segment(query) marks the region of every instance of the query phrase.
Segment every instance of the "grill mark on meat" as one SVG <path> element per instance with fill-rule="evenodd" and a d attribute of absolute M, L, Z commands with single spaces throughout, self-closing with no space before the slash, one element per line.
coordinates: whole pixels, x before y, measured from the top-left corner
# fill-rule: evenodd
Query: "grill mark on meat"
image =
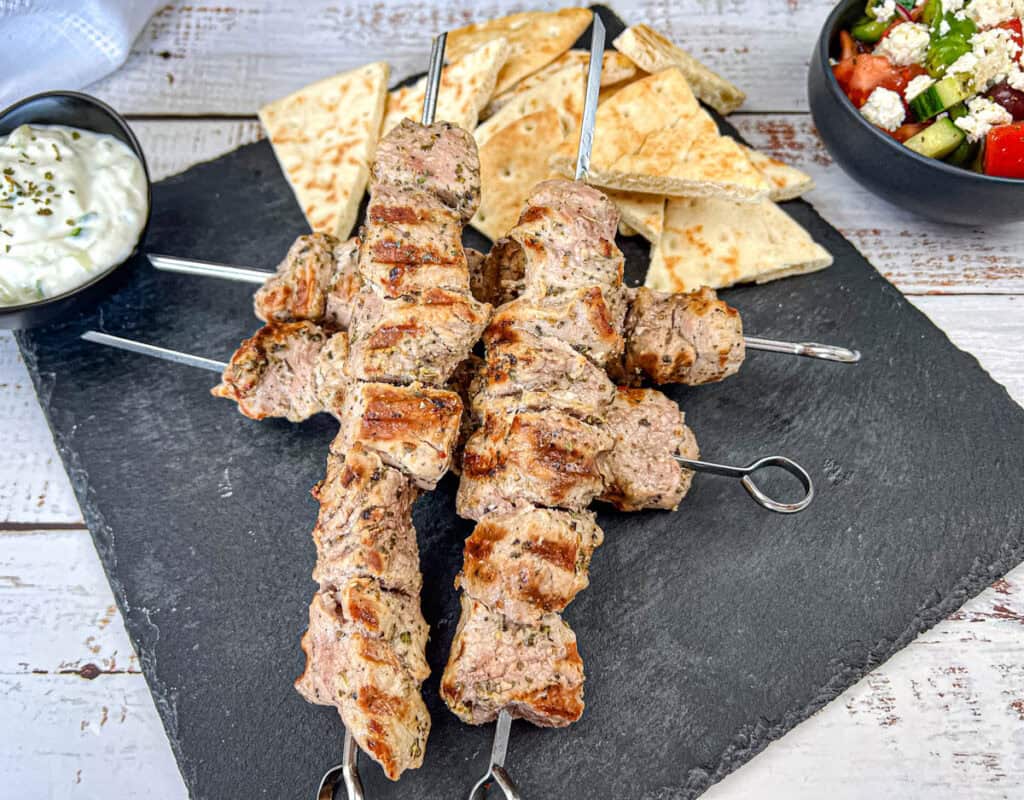
<path fill-rule="evenodd" d="M 453 261 L 439 248 L 426 245 L 413 244 L 403 240 L 393 239 L 386 239 L 372 243 L 371 251 L 372 257 L 380 263 L 401 265 L 392 269 L 393 277 L 389 280 L 393 284 L 398 284 L 400 280 L 410 269 L 420 265 L 426 265 L 439 264 Z"/>

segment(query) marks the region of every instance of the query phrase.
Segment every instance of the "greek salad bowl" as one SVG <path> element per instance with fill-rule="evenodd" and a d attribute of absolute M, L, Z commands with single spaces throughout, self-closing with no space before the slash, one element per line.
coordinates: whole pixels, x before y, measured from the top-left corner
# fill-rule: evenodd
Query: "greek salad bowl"
<path fill-rule="evenodd" d="M 115 288 L 128 270 L 121 269 L 138 253 L 148 227 L 152 204 L 150 178 L 143 150 L 126 121 L 108 105 L 89 95 L 72 91 L 50 91 L 23 99 L 0 113 L 0 328 L 21 329 L 68 320 Z"/>
<path fill-rule="evenodd" d="M 942 0 L 920 0 L 915 4 L 905 0 L 842 0 L 828 17 L 811 56 L 808 77 L 809 105 L 817 130 L 834 161 L 865 188 L 892 204 L 932 220 L 957 225 L 986 226 L 1024 221 L 1024 179 L 983 173 L 988 149 L 973 120 L 957 123 L 954 113 L 966 114 L 971 101 L 979 120 L 984 107 L 994 107 L 986 94 L 965 102 L 962 95 L 956 109 L 950 96 L 947 109 L 932 96 L 945 90 L 941 69 L 932 70 L 933 64 L 903 66 L 893 88 L 903 94 L 884 89 L 872 99 L 866 99 L 873 91 L 871 74 L 856 87 L 865 94 L 860 108 L 852 102 L 833 69 L 853 43 L 849 32 L 860 25 L 857 34 L 871 41 L 871 23 L 882 30 L 919 17 L 928 2 L 942 10 Z M 916 103 L 906 100 L 908 83 L 927 69 L 933 73 L 919 77 L 918 84 L 933 83 L 931 92 Z M 1024 124 L 999 107 L 994 109 L 1021 142 L 1017 159 L 1024 157 Z M 926 122 L 916 117 L 924 100 L 932 103 L 931 116 Z M 897 139 L 913 132 L 918 151 Z M 877 3 L 879 17 L 898 12 L 891 22 L 871 19 Z M 933 43 L 940 26 L 945 33 L 950 27 L 939 20 L 933 28 Z M 936 142 L 934 135 L 949 133 L 948 140 Z M 862 40 L 857 46 L 863 52 L 872 46 Z M 891 111 L 879 100 L 893 100 Z M 960 152 L 968 152 L 964 160 L 957 162 Z M 935 56 L 935 47 L 928 52 L 929 58 Z M 872 65 L 886 64 L 878 58 Z"/>

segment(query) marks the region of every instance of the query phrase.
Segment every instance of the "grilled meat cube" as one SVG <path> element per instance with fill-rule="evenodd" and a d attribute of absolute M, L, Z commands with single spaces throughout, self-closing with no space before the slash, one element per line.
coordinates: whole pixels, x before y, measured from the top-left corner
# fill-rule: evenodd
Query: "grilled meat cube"
<path fill-rule="evenodd" d="M 711 288 L 704 287 L 691 293 L 668 294 L 641 288 L 637 289 L 626 319 L 626 345 L 623 361 L 624 371 L 630 383 L 637 383 L 645 376 L 657 384 L 674 383 L 696 385 L 719 381 L 736 373 L 743 361 L 745 352 L 741 318 L 738 312 L 719 299 Z"/>
<path fill-rule="evenodd" d="M 348 241 L 339 243 L 335 250 L 335 269 L 326 292 L 324 313 L 321 324 L 330 330 L 341 331 L 349 330 L 351 311 L 356 296 L 360 290 L 362 283 L 358 268 L 360 240 L 354 237 Z"/>
<path fill-rule="evenodd" d="M 396 650 L 391 640 L 367 632 L 359 620 L 346 617 L 344 608 L 331 592 L 318 592 L 311 603 L 309 628 L 302 639 L 302 648 L 307 658 L 306 669 L 294 685 L 308 702 L 336 706 L 343 721 L 362 749 L 380 764 L 388 777 L 395 781 L 404 770 L 421 766 L 430 725 L 430 716 L 420 693 L 421 661 L 406 665 L 400 654 L 408 654 L 412 646 L 397 638 L 402 650 Z"/>
<path fill-rule="evenodd" d="M 233 355 L 218 385 L 210 392 L 215 396 L 235 400 L 242 415 L 258 420 L 270 417 L 284 417 L 293 422 L 302 421 L 322 410 L 322 403 L 317 391 L 315 373 L 319 354 L 330 335 L 314 323 L 303 321 L 276 325 L 266 325 L 242 343 Z"/>
<path fill-rule="evenodd" d="M 540 412 L 527 411 L 510 414 L 488 414 L 466 444 L 463 458 L 462 475 L 456 501 L 457 512 L 463 517 L 478 520 L 490 512 L 507 512 L 527 504 L 581 510 L 602 492 L 604 481 L 598 468 L 598 455 L 612 448 L 613 438 L 600 427 L 588 424 L 560 411 L 549 410 Z"/>
<path fill-rule="evenodd" d="M 336 237 L 322 232 L 298 237 L 273 275 L 255 292 L 254 305 L 256 316 L 266 322 L 290 322 L 300 320 L 320 321 L 324 314 L 326 299 L 326 288 L 330 283 L 336 265 L 335 252 L 340 243 Z"/>
<path fill-rule="evenodd" d="M 380 456 L 384 463 L 398 468 L 422 488 L 432 490 L 450 466 L 457 440 L 463 408 L 457 393 L 416 384 L 404 386 L 376 383 L 360 383 L 349 387 L 340 418 L 341 426 L 330 450 L 337 454 L 344 453 L 357 443 Z"/>
<path fill-rule="evenodd" d="M 375 188 L 367 209 L 367 224 L 364 229 L 359 258 L 359 271 L 363 281 L 387 297 L 398 297 L 438 287 L 469 294 L 469 278 L 466 258 L 462 242 L 462 219 L 436 197 L 426 191 L 382 185 Z"/>
<path fill-rule="evenodd" d="M 418 596 L 422 584 L 416 535 L 412 523 L 412 508 L 417 492 L 408 479 L 397 470 L 385 465 L 378 455 L 357 446 L 341 455 L 328 455 L 326 477 L 314 487 L 313 494 L 321 506 L 313 535 L 319 557 L 312 577 L 323 586 L 337 585 L 347 576 L 356 575 L 374 577 L 384 588 Z"/>
<path fill-rule="evenodd" d="M 420 382 L 439 387 L 446 382 L 479 338 L 489 318 L 491 308 L 467 295 L 433 287 L 414 297 L 384 299 L 369 290 L 360 293 L 352 318 L 350 333 L 349 375 L 358 380 L 398 383 Z"/>
<path fill-rule="evenodd" d="M 489 254 L 477 262 L 475 258 L 469 261 L 471 290 L 476 298 L 497 307 L 518 297 L 525 290 L 525 260 L 521 247 L 511 239 L 500 239 L 492 248 Z"/>
<path fill-rule="evenodd" d="M 349 381 L 347 374 L 347 364 L 349 352 L 348 336 L 345 332 L 339 331 L 328 338 L 318 354 L 314 372 L 315 389 L 322 409 L 337 416 L 342 408 Z"/>
<path fill-rule="evenodd" d="M 375 579 L 366 577 L 350 577 L 338 586 L 321 587 L 321 593 L 329 592 L 343 618 L 359 628 L 361 633 L 383 639 L 391 651 L 396 655 L 404 670 L 417 682 L 423 682 L 431 672 L 424 653 L 430 629 L 421 613 L 418 596 L 413 597 L 401 592 L 384 589 Z"/>
<path fill-rule="evenodd" d="M 583 711 L 583 668 L 573 631 L 557 614 L 547 614 L 530 623 L 516 623 L 463 593 L 461 615 L 439 691 L 447 705 L 462 721 L 476 725 L 492 722 L 504 708 L 513 716 L 546 727 L 564 727 L 579 719 Z"/>
<path fill-rule="evenodd" d="M 605 479 L 605 488 L 600 498 L 625 512 L 651 508 L 674 510 L 690 488 L 693 472 L 684 468 L 674 459 L 675 454 L 692 460 L 700 457 L 694 434 L 684 423 L 684 416 L 675 402 L 657 390 L 620 388 L 605 418 L 606 429 L 613 435 L 615 443 L 612 450 L 599 455 L 599 468 Z"/>
<path fill-rule="evenodd" d="M 604 371 L 564 342 L 549 336 L 539 336 L 507 325 L 500 338 L 492 339 L 487 349 L 486 361 L 476 394 L 472 397 L 471 410 L 475 418 L 482 419 L 488 409 L 513 405 L 517 408 L 535 410 L 550 408 L 562 411 L 584 420 L 600 417 L 615 395 L 615 388 Z"/>
<path fill-rule="evenodd" d="M 406 119 L 388 133 L 378 144 L 372 174 L 371 193 L 375 193 L 381 184 L 389 184 L 404 190 L 422 190 L 436 196 L 447 206 L 458 213 L 464 223 L 473 217 L 479 205 L 480 195 L 480 166 L 476 144 L 471 134 L 447 122 L 439 122 L 425 127 Z"/>
<path fill-rule="evenodd" d="M 592 553 L 603 541 L 603 532 L 596 524 L 592 513 L 527 508 L 510 513 L 486 515 L 465 543 L 463 568 L 455 582 L 469 596 L 508 618 L 524 623 L 535 621 L 544 614 L 562 611 L 580 591 L 589 586 L 588 572 Z"/>
<path fill-rule="evenodd" d="M 591 287 L 538 298 L 529 293 L 497 309 L 484 335 L 485 343 L 488 347 L 516 335 L 510 331 L 525 331 L 536 335 L 558 338 L 602 368 L 620 357 L 624 346 L 622 332 L 627 306 L 625 289 Z"/>
<path fill-rule="evenodd" d="M 593 286 L 616 287 L 621 285 L 625 258 L 615 244 L 619 215 L 613 203 L 600 191 L 583 183 L 563 180 L 550 180 L 535 187 L 517 224 L 492 250 L 490 269 L 509 275 L 522 274 L 526 286 L 537 294 L 554 293 Z"/>

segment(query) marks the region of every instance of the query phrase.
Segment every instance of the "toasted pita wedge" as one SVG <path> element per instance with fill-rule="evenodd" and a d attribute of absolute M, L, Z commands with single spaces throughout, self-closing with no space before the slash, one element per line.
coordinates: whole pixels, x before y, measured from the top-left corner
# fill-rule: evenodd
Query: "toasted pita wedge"
<path fill-rule="evenodd" d="M 492 135 L 480 149 L 481 179 L 481 205 L 470 224 L 493 241 L 508 232 L 515 224 L 534 186 L 552 175 L 547 160 L 561 141 L 564 131 L 555 108 L 547 107 L 524 116 Z"/>
<path fill-rule="evenodd" d="M 719 135 L 715 122 L 701 107 L 681 72 L 674 67 L 628 84 L 598 108 L 595 138 L 589 181 L 604 188 L 677 196 L 714 196 L 753 201 L 767 196 L 771 184 L 754 167 L 740 145 L 730 138 Z M 565 141 L 551 164 L 558 172 L 569 175 L 574 155 Z"/>
<path fill-rule="evenodd" d="M 621 213 L 620 231 L 625 235 L 639 234 L 653 244 L 659 241 L 663 228 L 666 197 L 663 196 L 632 192 L 626 192 L 607 190 L 606 194 L 615 204 Z M 626 233 L 623 228 L 629 229 L 632 233 Z"/>
<path fill-rule="evenodd" d="M 312 229 L 347 239 L 354 225 L 358 208 L 368 180 L 370 163 L 375 150 L 386 98 L 389 69 L 387 63 L 379 62 L 317 82 L 260 109 L 259 116 L 279 162 Z"/>
<path fill-rule="evenodd" d="M 581 69 L 571 65 L 549 76 L 545 81 L 517 97 L 503 107 L 500 111 L 475 129 L 474 137 L 479 147 L 483 147 L 495 133 L 506 128 L 516 120 L 549 107 L 555 109 L 559 116 L 563 133 L 576 129 L 582 114 L 585 92 L 585 83 Z M 549 156 L 555 151 L 547 149 Z M 572 152 L 575 159 L 575 147 Z M 561 136 L 557 142 L 562 142 Z"/>
<path fill-rule="evenodd" d="M 614 46 L 629 57 L 636 65 L 646 72 L 655 73 L 674 66 L 679 69 L 693 88 L 698 98 L 723 115 L 727 115 L 741 106 L 745 99 L 745 94 L 737 87 L 718 75 L 680 48 L 645 24 L 630 27 L 614 40 Z"/>
<path fill-rule="evenodd" d="M 815 185 L 811 176 L 779 160 L 751 148 L 744 148 L 754 167 L 764 175 L 771 184 L 769 199 L 778 202 L 794 199 L 813 189 Z"/>
<path fill-rule="evenodd" d="M 813 240 L 803 228 L 770 200 L 743 204 L 719 198 L 669 198 L 666 205 L 664 227 L 660 241 L 652 250 L 651 263 L 645 283 L 649 288 L 672 292 L 692 291 L 702 286 L 720 288 L 747 282 L 762 282 L 823 269 L 833 262 L 831 255 Z"/>
<path fill-rule="evenodd" d="M 476 126 L 480 111 L 491 97 L 499 71 L 508 58 L 511 47 L 506 39 L 497 37 L 451 63 L 444 69 L 438 93 L 435 120 L 446 121 L 471 132 Z M 425 77 L 413 85 L 389 92 L 381 133 L 382 137 L 406 117 L 418 122 L 421 117 L 427 79 Z"/>
<path fill-rule="evenodd" d="M 446 48 L 450 59 L 454 60 L 462 57 L 486 42 L 502 37 L 508 39 L 512 48 L 510 56 L 498 75 L 495 94 L 505 92 L 525 77 L 539 70 L 568 50 L 590 24 L 592 11 L 582 8 L 569 8 L 554 12 L 525 12 L 466 26 L 448 33 Z"/>
<path fill-rule="evenodd" d="M 625 237 L 631 237 L 639 235 L 639 232 L 632 228 L 620 219 L 618 230 L 618 234 Z"/>
<path fill-rule="evenodd" d="M 569 50 L 548 65 L 522 80 L 509 90 L 492 98 L 485 109 L 481 112 L 480 119 L 484 121 L 513 100 L 544 82 L 554 74 L 567 67 L 577 66 L 585 76 L 589 60 L 589 52 L 582 50 Z M 638 73 L 637 68 L 629 58 L 617 51 L 609 50 L 604 53 L 600 85 L 602 89 L 620 84 L 635 77 Z"/>

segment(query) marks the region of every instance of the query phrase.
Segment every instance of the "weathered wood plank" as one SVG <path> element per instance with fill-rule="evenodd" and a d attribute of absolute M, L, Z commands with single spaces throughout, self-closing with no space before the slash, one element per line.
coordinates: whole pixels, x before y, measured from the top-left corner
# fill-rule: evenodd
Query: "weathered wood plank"
<path fill-rule="evenodd" d="M 110 588 L 88 532 L 84 530 L 0 533 L 0 639 L 5 643 L 0 652 L 0 675 L 129 673 L 139 672 L 138 663 Z"/>
<path fill-rule="evenodd" d="M 899 797 L 908 800 L 947 798 L 1005 798 L 1017 796 L 1024 781 L 1024 636 L 1024 567 L 1019 567 L 947 620 L 926 633 L 822 710 L 704 795 L 707 800 L 725 800 L 754 797 L 784 800 L 859 800 L 866 797 Z"/>
<path fill-rule="evenodd" d="M 69 481 L 40 408 L 33 386 L 12 336 L 6 332 L 0 332 L 0 448 L 0 522 L 29 522 L 72 523 L 81 522 L 81 515 Z"/>
<path fill-rule="evenodd" d="M 834 164 L 807 115 L 736 115 L 730 120 L 751 144 L 813 175 L 818 187 L 806 196 L 822 216 L 841 231 L 881 272 L 907 294 L 975 292 L 986 293 L 1020 293 L 1024 288 L 1024 226 L 1012 225 L 984 230 L 931 223 L 902 208 L 895 207 L 863 189 Z"/>
<path fill-rule="evenodd" d="M 120 71 L 89 88 L 126 114 L 253 114 L 261 104 L 282 96 L 314 80 L 376 60 L 389 60 L 395 79 L 426 69 L 430 35 L 474 21 L 529 9 L 561 7 L 564 3 L 511 0 L 458 0 L 441 4 L 402 0 L 384 0 L 373 4 L 319 0 L 305 3 L 301 11 L 285 0 L 235 0 L 222 4 L 171 3 L 159 10 L 136 42 L 128 62 Z M 807 109 L 803 76 L 819 28 L 833 5 L 832 0 L 676 0 L 621 0 L 612 4 L 624 21 L 649 23 L 743 88 L 748 94 L 747 110 L 801 111 Z"/>
<path fill-rule="evenodd" d="M 0 796 L 7 798 L 77 798 L 85 800 L 104 798 L 153 798 L 157 800 L 185 800 L 187 794 L 144 678 L 138 674 L 104 675 L 94 680 L 62 675 L 0 675 L 0 715 L 3 745 L 0 749 Z"/>

